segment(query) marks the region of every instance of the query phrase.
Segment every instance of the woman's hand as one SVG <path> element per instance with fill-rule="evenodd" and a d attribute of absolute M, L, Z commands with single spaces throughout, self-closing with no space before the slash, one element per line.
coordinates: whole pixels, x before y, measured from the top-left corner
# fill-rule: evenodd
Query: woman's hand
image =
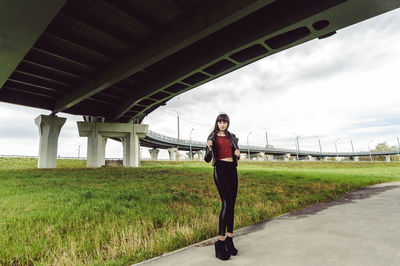
<path fill-rule="evenodd" d="M 237 157 L 238 155 L 239 157 L 240 153 L 239 149 L 236 149 L 234 153 Z"/>
<path fill-rule="evenodd" d="M 212 140 L 208 140 L 207 145 L 210 151 L 212 151 L 212 144 L 213 146 Z"/>

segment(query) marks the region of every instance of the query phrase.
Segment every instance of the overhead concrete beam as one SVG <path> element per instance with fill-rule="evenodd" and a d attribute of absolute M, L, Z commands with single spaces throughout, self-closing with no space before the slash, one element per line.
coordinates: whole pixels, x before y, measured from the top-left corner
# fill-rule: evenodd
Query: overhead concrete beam
<path fill-rule="evenodd" d="M 167 71 L 157 74 L 157 78 L 149 84 L 142 85 L 134 90 L 121 104 L 112 120 L 117 120 L 124 116 L 133 106 L 144 99 L 150 97 L 165 88 L 178 82 L 184 84 L 183 79 L 197 73 L 205 74 L 206 78 L 202 81 L 194 85 L 190 85 L 184 90 L 188 90 L 207 82 L 227 73 L 223 72 L 217 75 L 209 75 L 200 70 L 207 65 L 215 63 L 223 59 L 228 60 L 232 60 L 227 55 L 233 51 L 240 49 L 250 43 L 258 43 L 267 48 L 268 53 L 262 54 L 254 60 L 282 51 L 299 44 L 325 35 L 330 32 L 334 31 L 381 13 L 392 9 L 399 5 L 399 3 L 383 4 L 377 0 L 355 0 L 351 1 L 341 0 L 333 1 L 310 1 L 298 2 L 298 8 L 292 9 L 289 13 L 289 9 L 294 1 L 278 1 L 270 5 L 271 9 L 260 10 L 249 20 L 247 25 L 244 23 L 250 16 L 241 20 L 241 24 L 230 32 L 235 33 L 241 38 L 231 37 L 235 34 L 231 34 L 222 41 L 219 39 L 204 46 L 204 50 L 197 53 L 204 56 L 194 58 L 188 57 L 185 63 L 180 62 L 174 65 L 174 70 L 171 74 Z M 312 33 L 292 43 L 273 50 L 264 43 L 265 39 L 281 34 L 297 28 L 304 27 L 306 24 Z M 133 120 L 137 119 L 141 120 L 149 109 L 168 100 L 177 95 L 171 95 L 154 103 L 133 116 Z M 322 30 L 314 30 L 312 26 L 316 21 L 325 20 L 329 20 L 331 24 Z M 233 71 L 250 62 L 236 63 L 236 66 L 230 68 L 228 71 Z M 366 1 L 368 1 L 368 10 L 359 11 L 356 7 L 366 5 Z M 276 17 L 276 13 L 282 13 L 282 16 Z M 260 21 L 266 23 L 260 26 Z M 181 89 L 178 94 L 183 93 Z M 258 15 L 258 19 L 254 18 Z M 229 26 L 222 30 L 226 30 Z"/>
<path fill-rule="evenodd" d="M 0 3 L 0 89 L 4 84 L 12 73 L 44 31 L 65 3 L 67 0 L 43 0 L 39 1 L 25 0 L 2 0 Z"/>
<path fill-rule="evenodd" d="M 53 110 L 53 114 L 61 112 L 116 83 L 170 55 L 189 45 L 218 30 L 275 1 L 276 0 L 253 1 L 255 0 L 222 0 L 211 2 L 206 12 L 194 17 L 190 20 L 184 21 L 179 21 L 174 25 L 165 31 L 162 36 L 149 40 L 148 45 L 142 50 L 133 49 L 127 53 L 123 60 L 110 65 L 105 69 L 100 71 L 91 79 L 86 81 L 82 86 L 78 87 L 71 93 L 60 99 L 55 105 Z"/>

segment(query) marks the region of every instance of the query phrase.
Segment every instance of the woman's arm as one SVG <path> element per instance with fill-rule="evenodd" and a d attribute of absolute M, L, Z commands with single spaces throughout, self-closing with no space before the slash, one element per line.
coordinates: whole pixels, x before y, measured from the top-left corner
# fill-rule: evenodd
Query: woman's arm
<path fill-rule="evenodd" d="M 206 148 L 205 157 L 204 155 L 204 159 L 208 164 L 211 161 L 212 157 L 212 140 L 208 140 Z"/>
<path fill-rule="evenodd" d="M 238 161 L 240 158 L 240 153 L 239 149 L 236 149 L 234 153 L 236 156 Z"/>

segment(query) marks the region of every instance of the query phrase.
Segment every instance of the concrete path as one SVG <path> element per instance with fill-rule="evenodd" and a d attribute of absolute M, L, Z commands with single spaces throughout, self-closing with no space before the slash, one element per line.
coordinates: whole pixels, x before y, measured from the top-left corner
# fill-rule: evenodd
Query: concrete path
<path fill-rule="evenodd" d="M 155 265 L 197 265 L 201 266 L 220 265 L 305 265 L 309 266 L 314 265 L 322 266 L 337 265 L 383 266 L 400 265 L 400 182 L 375 185 L 347 194 L 343 199 L 326 203 L 315 205 L 300 211 L 290 213 L 244 228 L 234 231 L 234 243 L 238 251 L 238 256 L 231 256 L 229 260 L 222 261 L 215 257 L 214 244 L 216 237 L 135 265 L 142 265 L 146 266 Z"/>

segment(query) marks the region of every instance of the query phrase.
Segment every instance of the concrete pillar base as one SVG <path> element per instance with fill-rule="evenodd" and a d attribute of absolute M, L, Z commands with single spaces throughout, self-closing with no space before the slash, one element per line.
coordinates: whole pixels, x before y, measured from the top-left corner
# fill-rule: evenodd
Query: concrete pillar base
<path fill-rule="evenodd" d="M 56 168 L 56 164 L 58 144 L 58 139 L 60 131 L 66 120 L 67 119 L 55 116 L 39 115 L 35 120 L 35 124 L 38 126 L 40 138 L 39 150 L 38 163 L 38 168 Z"/>
<path fill-rule="evenodd" d="M 160 150 L 156 148 L 151 149 L 149 150 L 151 158 L 151 160 L 157 160 L 158 156 L 158 154 Z"/>
<path fill-rule="evenodd" d="M 198 159 L 199 161 L 203 161 L 204 159 L 204 150 L 199 150 L 197 151 L 196 152 L 197 156 L 198 154 Z"/>
<path fill-rule="evenodd" d="M 274 156 L 271 154 L 266 154 L 266 160 L 269 161 L 274 161 Z"/>
<path fill-rule="evenodd" d="M 284 155 L 283 156 L 283 160 L 285 161 L 289 161 L 290 159 L 291 154 L 286 154 Z"/>
<path fill-rule="evenodd" d="M 391 159 L 390 155 L 385 155 L 385 161 L 390 162 L 391 160 Z"/>
<path fill-rule="evenodd" d="M 175 161 L 177 160 L 177 156 L 176 155 L 178 151 L 178 149 L 176 148 L 171 148 L 167 149 L 169 153 L 169 157 L 170 161 Z"/>
<path fill-rule="evenodd" d="M 191 155 L 193 156 L 190 156 L 190 151 L 189 151 L 185 154 L 187 155 L 187 159 L 189 160 L 193 159 L 192 160 L 194 159 L 195 151 L 194 152 L 193 150 Z"/>

